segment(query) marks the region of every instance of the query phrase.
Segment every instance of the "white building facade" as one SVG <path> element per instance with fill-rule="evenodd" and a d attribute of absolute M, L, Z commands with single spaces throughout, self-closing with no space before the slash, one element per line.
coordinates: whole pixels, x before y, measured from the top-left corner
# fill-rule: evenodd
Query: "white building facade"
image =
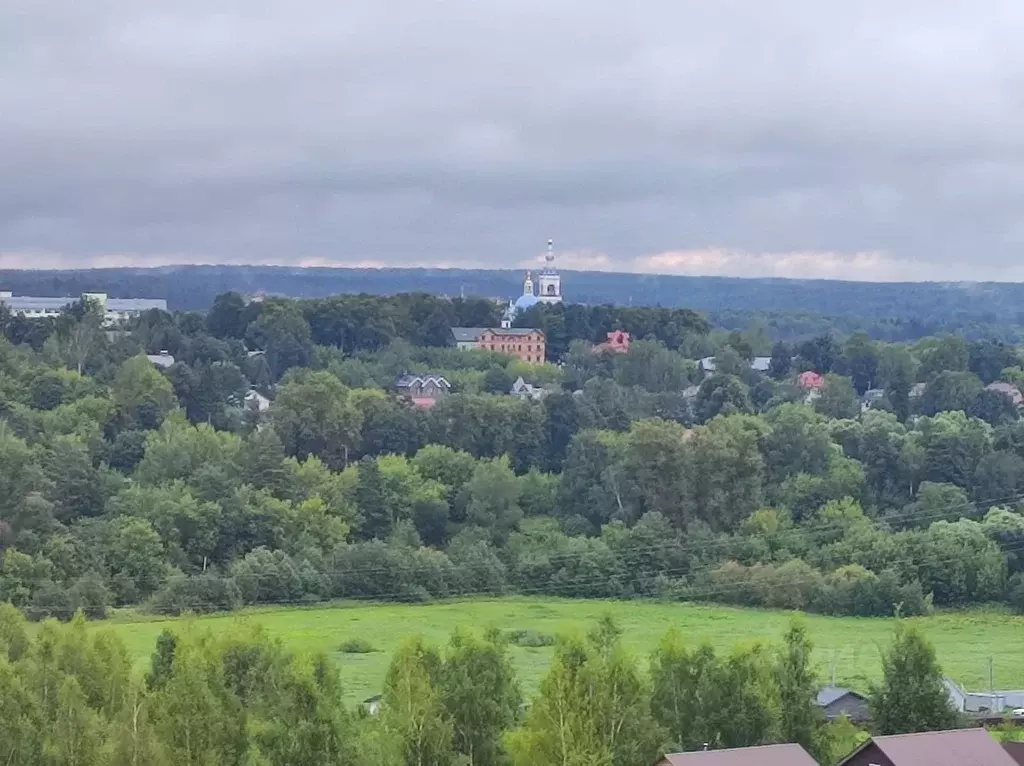
<path fill-rule="evenodd" d="M 102 311 L 105 325 L 113 325 L 153 309 L 167 312 L 167 302 L 163 299 L 149 299 L 131 298 L 127 299 L 109 298 L 107 293 L 82 293 L 81 299 L 98 305 Z M 67 297 L 61 298 L 49 297 L 15 296 L 9 291 L 0 291 L 0 303 L 8 307 L 12 313 L 29 318 L 55 317 L 77 299 Z"/>

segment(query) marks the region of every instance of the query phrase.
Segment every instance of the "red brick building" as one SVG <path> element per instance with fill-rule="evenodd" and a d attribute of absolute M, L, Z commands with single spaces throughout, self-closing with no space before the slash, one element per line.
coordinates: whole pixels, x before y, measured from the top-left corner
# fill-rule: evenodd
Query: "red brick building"
<path fill-rule="evenodd" d="M 457 346 L 462 349 L 485 350 L 510 355 L 528 363 L 539 364 L 545 362 L 546 346 L 546 339 L 542 330 L 526 328 L 451 328 Z"/>

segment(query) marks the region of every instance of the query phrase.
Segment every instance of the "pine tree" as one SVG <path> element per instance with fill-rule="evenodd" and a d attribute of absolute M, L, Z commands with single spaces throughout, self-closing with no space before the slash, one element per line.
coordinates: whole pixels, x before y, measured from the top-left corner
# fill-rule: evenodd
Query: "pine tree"
<path fill-rule="evenodd" d="M 148 690 L 152 691 L 162 689 L 171 675 L 177 642 L 175 634 L 165 628 L 158 636 L 155 649 L 151 657 L 151 667 L 145 678 L 145 683 Z"/>
<path fill-rule="evenodd" d="M 917 629 L 898 623 L 892 646 L 883 654 L 883 683 L 873 689 L 870 705 L 876 729 L 883 734 L 896 734 L 948 729 L 956 726 L 958 718 L 950 703 L 932 645 Z"/>

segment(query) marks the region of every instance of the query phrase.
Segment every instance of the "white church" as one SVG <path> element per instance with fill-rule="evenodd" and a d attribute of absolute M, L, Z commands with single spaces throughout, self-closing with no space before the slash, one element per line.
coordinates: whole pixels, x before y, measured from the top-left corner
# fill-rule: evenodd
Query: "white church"
<path fill-rule="evenodd" d="M 503 321 L 503 326 L 509 327 L 517 312 L 525 311 L 539 303 L 550 304 L 562 303 L 563 298 L 561 284 L 561 278 L 554 264 L 553 240 L 548 239 L 547 252 L 545 256 L 545 265 L 539 273 L 535 282 L 531 271 L 527 271 L 524 279 L 522 295 L 510 302 Z"/>

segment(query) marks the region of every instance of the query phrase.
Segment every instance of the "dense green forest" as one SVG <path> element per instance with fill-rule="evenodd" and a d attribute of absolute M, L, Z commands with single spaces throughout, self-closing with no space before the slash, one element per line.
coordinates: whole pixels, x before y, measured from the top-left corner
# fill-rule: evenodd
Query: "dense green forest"
<path fill-rule="evenodd" d="M 509 643 L 553 639 L 549 636 L 456 632 L 442 649 L 414 636 L 404 641 L 391 658 L 379 701 L 353 712 L 344 706 L 338 668 L 325 656 L 295 655 L 250 624 L 210 634 L 187 622 L 160 634 L 144 674 L 134 673 L 125 647 L 112 631 L 89 630 L 81 614 L 66 626 L 51 620 L 31 632 L 15 609 L 0 604 L 0 758 L 10 766 L 64 765 L 299 766 L 356 766 L 560 766 L 595 763 L 616 766 L 648 765 L 665 752 L 799 742 L 825 766 L 836 763 L 866 736 L 843 717 L 828 723 L 814 702 L 819 683 L 809 659 L 813 650 L 803 623 L 795 619 L 779 645 L 746 645 L 721 654 L 706 645 L 688 649 L 678 631 L 667 632 L 644 669 L 621 645 L 617 624 L 605 617 L 586 634 L 558 638 L 552 664 L 534 699 L 525 701 L 509 657 Z M 882 681 L 871 693 L 870 706 L 876 733 L 900 733 L 955 727 L 960 721 L 949 705 L 933 649 L 920 634 L 897 623 L 894 639 L 882 656 Z M 348 652 L 373 650 L 364 640 L 341 648 Z"/>
<path fill-rule="evenodd" d="M 716 327 L 737 331 L 761 326 L 777 340 L 800 340 L 829 331 L 844 336 L 861 330 L 873 338 L 888 341 L 916 340 L 929 335 L 956 333 L 971 339 L 998 338 L 1017 343 L 1024 337 L 1024 286 L 1012 283 L 880 283 L 758 278 L 695 277 L 589 272 L 564 272 L 563 285 L 567 299 L 573 303 L 597 305 L 685 307 L 705 313 Z M 229 292 L 274 294 L 303 298 L 320 298 L 341 294 L 387 295 L 414 292 L 451 296 L 468 295 L 516 297 L 522 293 L 523 270 L 298 268 L 262 266 L 177 266 L 154 268 L 116 268 L 52 271 L 0 270 L 0 287 L 19 295 L 78 296 L 85 292 L 106 292 L 115 297 L 166 298 L 171 310 L 204 311 L 219 293 Z"/>
<path fill-rule="evenodd" d="M 548 331 L 550 364 L 529 365 L 490 353 L 448 347 L 450 326 L 493 324 L 498 307 L 485 300 L 447 300 L 421 294 L 252 302 L 224 293 L 205 314 L 148 312 L 126 329 L 105 330 L 90 306 L 75 305 L 53 320 L 1 317 L 5 339 L 0 344 L 0 596 L 31 616 L 69 618 L 79 608 L 98 618 L 111 606 L 139 605 L 158 613 L 228 609 L 244 604 L 309 602 L 339 598 L 422 600 L 469 594 L 533 593 L 578 597 L 655 597 L 806 609 L 836 615 L 922 614 L 933 607 L 1002 602 L 1024 610 L 1024 423 L 1010 393 L 1024 381 L 1019 349 L 998 341 L 931 336 L 911 345 L 878 343 L 859 333 L 841 341 L 827 334 L 790 346 L 756 333 L 716 333 L 692 310 L 568 306 L 534 310 L 518 318 Z M 444 373 L 453 391 L 430 410 L 414 409 L 392 386 L 407 371 Z M 638 338 L 626 354 L 595 353 L 588 344 L 621 327 Z M 519 375 L 549 392 L 539 399 L 510 397 L 509 386 Z M 813 392 L 795 383 L 805 370 L 823 376 Z M 161 369 L 143 354 L 173 354 L 174 363 Z M 765 372 L 751 370 L 749 359 L 771 352 Z M 696 359 L 714 354 L 715 373 L 701 372 Z"/>

